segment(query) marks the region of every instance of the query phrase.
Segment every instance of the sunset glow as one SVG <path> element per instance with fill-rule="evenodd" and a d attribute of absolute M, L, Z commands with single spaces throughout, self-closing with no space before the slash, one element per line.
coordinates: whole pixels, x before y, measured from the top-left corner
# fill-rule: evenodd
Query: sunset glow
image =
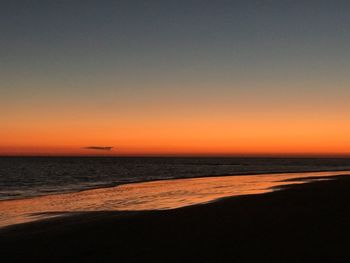
<path fill-rule="evenodd" d="M 260 155 L 296 154 L 301 155 L 350 155 L 349 96 L 349 46 L 350 36 L 344 22 L 349 20 L 347 14 L 338 10 L 331 24 L 327 18 L 332 11 L 333 6 L 311 5 L 300 8 L 298 4 L 253 5 L 248 3 L 195 5 L 191 3 L 156 5 L 140 3 L 131 7 L 126 3 L 114 4 L 110 3 L 73 13 L 71 7 L 58 4 L 45 4 L 33 9 L 15 5 L 7 7 L 21 10 L 16 17 L 9 16 L 9 12 L 0 15 L 8 23 L 8 30 L 3 31 L 2 65 L 0 95 L 0 155 Z M 90 145 L 114 147 L 112 152 L 82 149 Z"/>

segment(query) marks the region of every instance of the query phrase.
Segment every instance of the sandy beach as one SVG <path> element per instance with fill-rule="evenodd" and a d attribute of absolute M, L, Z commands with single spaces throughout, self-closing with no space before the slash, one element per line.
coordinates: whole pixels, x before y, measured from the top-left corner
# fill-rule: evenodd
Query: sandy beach
<path fill-rule="evenodd" d="M 135 263 L 155 262 L 168 263 L 287 263 L 350 262 L 350 29 L 350 1 L 212 0 L 143 1 L 139 0 L 74 0 L 0 0 L 0 67 L 0 263 Z"/>
<path fill-rule="evenodd" d="M 305 262 L 323 259 L 332 262 L 349 262 L 348 246 L 350 213 L 349 205 L 350 201 L 350 176 L 344 175 L 328 181 L 320 181 L 306 184 L 287 186 L 285 190 L 261 194 L 228 198 L 212 203 L 185 207 L 171 210 L 155 211 L 115 212 L 105 211 L 70 214 L 66 216 L 4 228 L 0 234 L 1 257 L 6 262 L 22 262 L 31 260 L 38 262 L 141 262 L 151 261 L 172 262 L 254 262 L 258 261 L 271 262 Z"/>

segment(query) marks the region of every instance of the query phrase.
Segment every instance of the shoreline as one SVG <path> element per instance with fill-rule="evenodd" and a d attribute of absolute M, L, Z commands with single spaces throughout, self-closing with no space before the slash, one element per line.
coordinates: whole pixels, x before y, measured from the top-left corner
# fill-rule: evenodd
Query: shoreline
<path fill-rule="evenodd" d="M 112 211 L 124 212 L 122 211 L 166 210 L 206 203 L 229 197 L 257 194 L 280 190 L 284 185 L 301 184 L 309 183 L 313 181 L 323 180 L 346 174 L 350 174 L 350 171 L 326 172 L 287 173 L 254 175 L 209 177 L 162 180 L 121 185 L 114 187 L 95 189 L 77 192 L 43 196 L 19 200 L 10 200 L 0 202 L 0 228 L 18 224 L 41 220 L 52 217 L 56 217 L 74 213 L 87 212 Z"/>
<path fill-rule="evenodd" d="M 39 262 L 107 262 L 115 260 L 119 262 L 145 262 L 145 260 L 158 260 L 172 262 L 180 262 L 189 260 L 209 262 L 252 262 L 258 260 L 264 260 L 272 262 L 303 262 L 314 259 L 327 259 L 333 262 L 348 262 L 348 238 L 350 234 L 350 206 L 350 175 L 343 175 L 331 180 L 288 186 L 281 191 L 225 198 L 211 203 L 184 207 L 176 209 L 157 211 L 121 212 L 105 211 L 84 213 L 14 226 L 0 231 L 0 247 L 2 258 L 8 262 L 19 262 L 30 259 Z"/>
<path fill-rule="evenodd" d="M 211 175 L 207 175 L 191 177 L 185 177 L 163 178 L 165 179 L 160 178 L 147 180 L 134 181 L 117 183 L 107 183 L 101 186 L 82 189 L 53 192 L 48 194 L 26 196 L 15 198 L 4 199 L 0 199 L 0 203 L 3 202 L 32 199 L 41 197 L 61 195 L 68 194 L 77 193 L 99 189 L 112 188 L 124 185 L 134 184 L 163 181 L 174 180 L 190 179 L 211 178 L 225 177 L 236 176 L 249 176 L 266 175 L 287 174 L 308 173 L 331 172 L 346 172 L 346 173 L 350 172 L 349 170 L 338 169 L 327 169 L 319 170 L 310 170 L 304 171 L 306 170 L 294 171 L 280 171 L 268 172 L 264 171 L 251 173 L 252 172 L 241 172 L 234 174 Z"/>

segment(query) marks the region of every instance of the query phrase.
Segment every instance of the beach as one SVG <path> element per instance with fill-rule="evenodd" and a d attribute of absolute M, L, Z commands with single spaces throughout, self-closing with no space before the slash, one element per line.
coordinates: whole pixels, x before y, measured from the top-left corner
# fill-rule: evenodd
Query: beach
<path fill-rule="evenodd" d="M 335 177 L 330 180 L 317 181 L 311 183 L 286 186 L 280 191 L 227 198 L 207 204 L 189 206 L 171 210 L 118 212 L 114 211 L 83 212 L 25 224 L 21 224 L 2 229 L 0 233 L 0 246 L 3 262 L 22 262 L 32 260 L 36 262 L 144 262 L 149 261 L 172 262 L 303 262 L 319 260 L 327 260 L 333 262 L 349 262 L 348 246 L 350 213 L 350 177 L 345 175 Z"/>
<path fill-rule="evenodd" d="M 350 44 L 350 1 L 265 1 L 249 0 L 121 1 L 1 0 L 0 5 L 1 44 L 0 53 L 0 263 L 143 263 L 147 262 L 176 263 L 273 263 L 350 262 Z"/>

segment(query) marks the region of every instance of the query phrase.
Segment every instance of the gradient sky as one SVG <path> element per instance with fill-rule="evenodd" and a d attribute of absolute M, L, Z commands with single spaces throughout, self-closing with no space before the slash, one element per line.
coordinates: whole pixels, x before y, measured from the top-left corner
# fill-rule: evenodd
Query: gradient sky
<path fill-rule="evenodd" d="M 0 7 L 0 154 L 115 154 L 120 155 L 263 154 L 350 154 L 350 1 L 285 1 L 281 0 L 251 1 L 198 0 L 170 1 L 100 1 L 68 1 L 2 0 Z M 114 146 L 114 151 L 106 152 L 82 148 L 89 146 Z"/>

